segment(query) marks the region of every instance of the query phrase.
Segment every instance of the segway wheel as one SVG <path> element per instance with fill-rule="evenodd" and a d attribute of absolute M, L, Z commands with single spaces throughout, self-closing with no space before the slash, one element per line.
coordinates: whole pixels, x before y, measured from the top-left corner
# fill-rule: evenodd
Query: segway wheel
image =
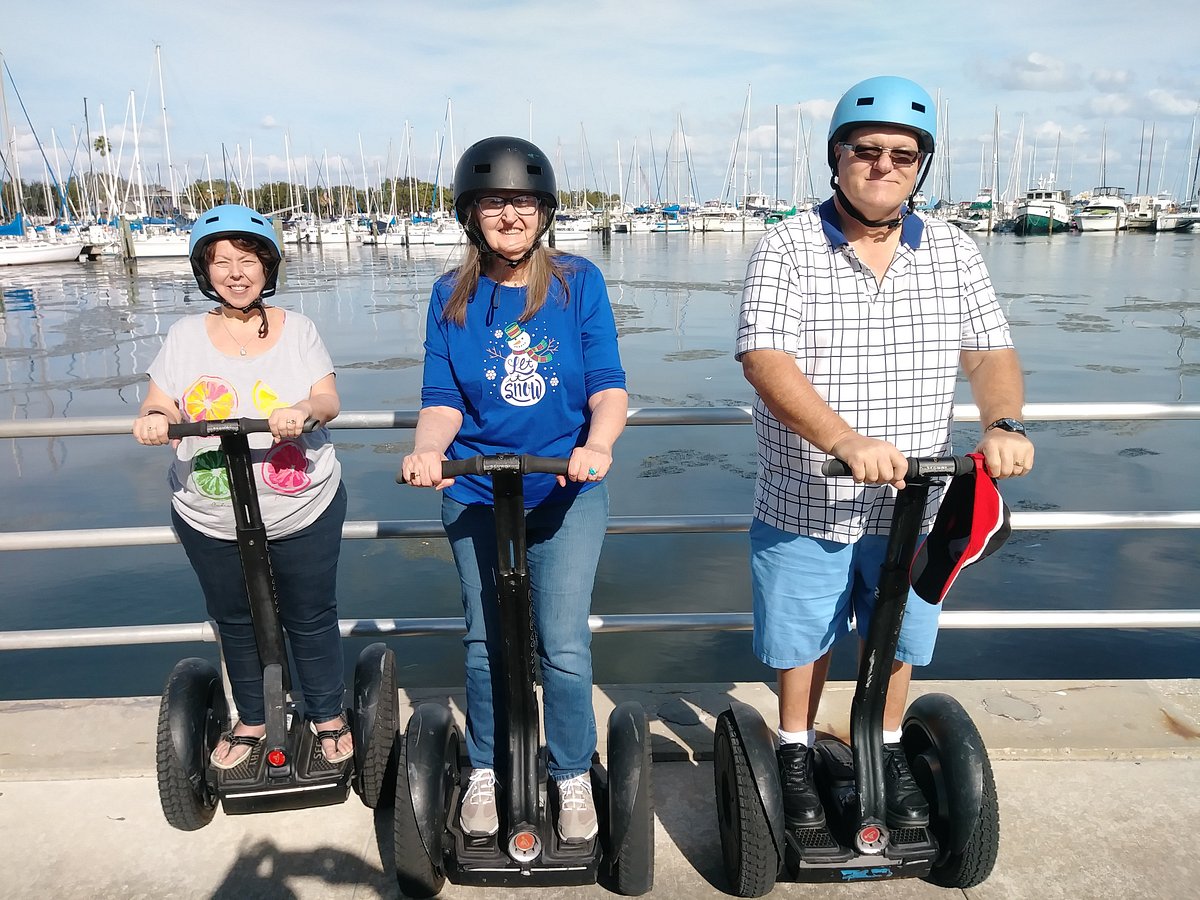
<path fill-rule="evenodd" d="M 771 892 L 780 869 L 781 860 L 772 835 L 766 813 L 759 796 L 742 740 L 730 711 L 725 711 L 718 717 L 714 741 L 714 771 L 717 813 L 724 868 L 733 892 L 739 897 L 759 897 Z"/>
<path fill-rule="evenodd" d="M 390 802 L 395 793 L 392 780 L 395 776 L 393 749 L 398 729 L 398 696 L 396 683 L 394 654 L 380 641 L 364 649 L 358 659 L 355 674 L 355 731 L 357 776 L 355 785 L 365 806 L 372 809 Z"/>
<path fill-rule="evenodd" d="M 651 737 L 645 712 L 641 705 L 633 702 L 625 702 L 614 709 L 609 719 L 608 740 L 609 781 L 607 794 L 610 837 L 611 866 L 617 891 L 625 896 L 641 896 L 653 888 L 655 856 L 655 837 L 652 792 L 652 766 Z"/>
<path fill-rule="evenodd" d="M 206 778 L 209 755 L 216 744 L 228 717 L 220 676 L 206 660 L 191 658 L 179 662 L 170 675 L 161 698 L 156 741 L 157 779 L 161 806 L 167 822 L 174 828 L 185 831 L 197 830 L 211 823 L 219 799 Z"/>
<path fill-rule="evenodd" d="M 939 856 L 926 880 L 943 887 L 966 889 L 982 883 L 993 869 L 999 850 L 999 807 L 993 772 L 980 734 L 966 712 L 956 700 L 944 694 L 928 694 L 915 701 L 907 711 L 902 740 L 914 776 L 930 804 L 932 830 L 940 848 Z"/>
<path fill-rule="evenodd" d="M 443 857 L 443 841 L 447 839 L 446 824 L 452 792 L 458 779 L 460 738 L 448 707 L 433 703 L 422 703 L 408 721 L 408 731 L 396 744 L 397 759 L 394 800 L 394 859 L 398 886 L 405 896 L 415 898 L 433 897 L 440 891 L 446 879 Z"/>

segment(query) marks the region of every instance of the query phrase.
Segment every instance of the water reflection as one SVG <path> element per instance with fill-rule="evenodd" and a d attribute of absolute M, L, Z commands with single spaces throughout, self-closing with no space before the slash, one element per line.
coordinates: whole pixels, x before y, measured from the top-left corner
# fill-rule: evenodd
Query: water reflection
<path fill-rule="evenodd" d="M 1021 349 L 1030 401 L 1193 401 L 1197 400 L 1196 312 L 1200 291 L 1193 234 L 1089 239 L 1068 235 L 1031 239 L 985 234 L 978 239 Z M 112 261 L 0 273 L 0 413 L 8 419 L 135 414 L 147 367 L 175 320 L 208 308 L 183 260 L 149 260 L 131 269 Z M 746 406 L 753 397 L 732 354 L 741 280 L 754 239 L 733 235 L 615 235 L 610 244 L 570 245 L 598 263 L 608 280 L 633 406 Z M 336 247 L 289 249 L 286 289 L 275 300 L 316 320 L 333 357 L 345 409 L 414 409 L 419 405 L 426 305 L 433 281 L 455 264 L 456 253 L 446 248 Z M 955 608 L 1190 607 L 1200 572 L 1194 532 L 1017 532 L 995 561 L 968 571 L 950 601 Z M 1200 508 L 1200 481 L 1190 475 L 1200 444 L 1195 422 L 1058 422 L 1033 425 L 1039 464 L 1034 476 L 1003 488 L 1013 509 L 1119 510 Z M 0 630 L 200 620 L 200 593 L 178 546 L 153 548 L 4 554 L 6 603 L 0 605 Z M 10 440 L 0 456 L 0 490 L 10 531 L 165 524 L 167 517 L 166 458 L 123 437 Z M 619 445 L 611 485 L 614 515 L 748 514 L 756 459 L 751 428 L 629 428 Z M 745 535 L 611 536 L 602 558 L 594 604 L 597 613 L 750 609 Z M 1166 677 L 1195 673 L 1197 644 L 1192 634 L 954 632 L 943 635 L 931 677 L 1120 677 L 1115 667 Z M 343 548 L 340 589 L 344 617 L 458 615 L 457 582 L 443 541 L 348 541 Z M 150 648 L 0 654 L 0 695 L 65 696 L 84 682 L 95 692 L 155 694 L 175 657 L 212 648 Z M 750 654 L 748 635 L 608 635 L 595 641 L 599 680 L 729 680 L 766 677 Z M 338 431 L 337 438 L 354 519 L 438 519 L 438 497 L 393 486 L 395 468 L 411 441 L 411 432 Z M 455 684 L 461 659 L 458 639 L 396 641 L 407 685 Z M 973 445 L 978 426 L 966 423 L 954 430 L 957 447 Z M 834 677 L 852 677 L 852 654 L 835 664 Z"/>

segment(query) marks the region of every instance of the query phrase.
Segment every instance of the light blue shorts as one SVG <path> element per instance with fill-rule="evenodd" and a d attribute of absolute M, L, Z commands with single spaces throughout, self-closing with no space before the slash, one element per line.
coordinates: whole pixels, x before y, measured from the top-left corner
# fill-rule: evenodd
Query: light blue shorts
<path fill-rule="evenodd" d="M 753 646 L 758 658 L 774 669 L 789 669 L 819 660 L 835 642 L 856 627 L 861 638 L 867 635 L 888 537 L 868 534 L 852 545 L 785 532 L 754 518 L 750 528 L 754 625 Z M 910 591 L 897 648 L 896 659 L 919 667 L 931 662 L 936 639 L 940 606 L 931 605 Z"/>

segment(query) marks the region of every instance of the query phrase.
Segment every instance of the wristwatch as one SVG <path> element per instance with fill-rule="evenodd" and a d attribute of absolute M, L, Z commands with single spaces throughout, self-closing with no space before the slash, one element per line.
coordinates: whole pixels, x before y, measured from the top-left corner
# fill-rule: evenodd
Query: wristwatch
<path fill-rule="evenodd" d="M 1022 421 L 1012 418 L 1007 417 L 999 419 L 988 425 L 985 431 L 989 431 L 996 428 L 1023 435 L 1027 433 Z"/>

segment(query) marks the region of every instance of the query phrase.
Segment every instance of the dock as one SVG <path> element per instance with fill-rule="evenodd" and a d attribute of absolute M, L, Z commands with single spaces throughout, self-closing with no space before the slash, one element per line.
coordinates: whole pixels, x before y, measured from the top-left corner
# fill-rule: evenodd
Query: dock
<path fill-rule="evenodd" d="M 354 795 L 342 806 L 253 816 L 217 815 L 208 827 L 188 834 L 168 827 L 159 807 L 153 755 L 159 698 L 0 701 L 0 854 L 6 878 L 0 879 L 0 898 L 297 898 L 399 898 L 394 878 L 391 810 L 367 810 Z M 965 706 L 985 740 L 995 775 L 1000 805 L 1001 843 L 996 868 L 985 883 L 965 891 L 943 889 L 917 879 L 835 886 L 791 883 L 784 875 L 770 896 L 780 898 L 970 898 L 976 900 L 1196 897 L 1200 880 L 1200 857 L 1188 835 L 1200 816 L 1200 680 L 1187 680 L 914 682 L 912 696 L 931 691 L 950 693 Z M 594 697 L 603 755 L 605 720 L 615 703 L 635 699 L 646 707 L 653 733 L 656 854 L 654 897 L 698 899 L 730 896 L 722 868 L 713 794 L 712 735 L 716 717 L 733 698 L 757 707 L 769 723 L 776 722 L 774 686 L 762 683 L 597 686 Z M 844 738 L 853 684 L 830 683 L 821 706 L 818 729 Z M 542 900 L 615 896 L 603 886 L 515 889 L 504 895 Z M 402 690 L 401 723 L 415 704 L 429 700 L 449 702 L 462 723 L 461 691 Z M 489 898 L 501 891 L 447 884 L 440 897 Z"/>

